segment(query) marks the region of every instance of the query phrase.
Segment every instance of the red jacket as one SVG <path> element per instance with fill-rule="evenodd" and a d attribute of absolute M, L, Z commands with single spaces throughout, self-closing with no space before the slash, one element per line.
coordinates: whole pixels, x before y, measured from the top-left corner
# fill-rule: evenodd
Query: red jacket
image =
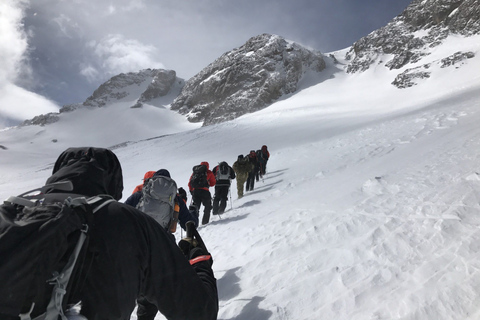
<path fill-rule="evenodd" d="M 215 186 L 216 182 L 216 180 L 215 176 L 209 168 L 209 163 L 207 162 L 201 162 L 201 165 L 205 165 L 207 168 L 207 180 L 210 187 L 211 187 Z M 194 189 L 191 185 L 191 181 L 193 174 L 192 174 L 189 180 L 188 185 L 190 191 L 193 191 Z M 209 188 L 199 188 L 197 189 L 201 189 L 209 191 Z"/>
<path fill-rule="evenodd" d="M 149 171 L 145 173 L 144 177 L 144 181 L 152 177 L 155 173 L 155 171 Z M 144 183 L 141 184 L 136 186 L 132 194 L 136 193 L 138 191 L 142 190 L 143 188 Z"/>

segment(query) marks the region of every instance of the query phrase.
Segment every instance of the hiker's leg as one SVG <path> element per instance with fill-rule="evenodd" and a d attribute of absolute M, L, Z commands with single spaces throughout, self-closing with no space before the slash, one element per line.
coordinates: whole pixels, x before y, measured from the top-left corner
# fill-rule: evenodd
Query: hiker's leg
<path fill-rule="evenodd" d="M 213 200 L 213 206 L 212 211 L 213 209 L 213 215 L 217 215 L 219 212 L 220 195 L 220 191 L 219 187 L 215 187 L 215 194 Z"/>
<path fill-rule="evenodd" d="M 242 198 L 243 197 L 244 185 L 244 181 L 241 179 L 237 177 L 237 192 L 238 198 Z"/>
<path fill-rule="evenodd" d="M 210 214 L 210 212 L 212 208 L 212 201 L 210 192 L 206 190 L 204 190 L 202 199 L 204 200 L 202 202 L 204 206 L 204 214 L 202 220 L 202 224 L 205 224 L 209 222 Z"/>
<path fill-rule="evenodd" d="M 229 187 L 227 186 L 222 186 L 220 191 L 219 189 L 219 192 L 220 204 L 218 212 L 220 214 L 224 213 L 227 203 L 228 197 L 228 193 Z"/>

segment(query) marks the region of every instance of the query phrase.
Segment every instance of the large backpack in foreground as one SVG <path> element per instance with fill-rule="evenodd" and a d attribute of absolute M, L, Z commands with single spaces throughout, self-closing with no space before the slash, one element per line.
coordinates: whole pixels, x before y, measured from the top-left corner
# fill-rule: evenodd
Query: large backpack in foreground
<path fill-rule="evenodd" d="M 165 176 L 154 176 L 146 182 L 142 190 L 142 195 L 140 200 L 136 207 L 138 209 L 151 216 L 165 229 L 174 231 L 172 228 L 176 227 L 176 222 L 178 219 L 178 212 L 175 211 L 175 199 L 177 192 L 177 186 L 174 180 Z"/>
<path fill-rule="evenodd" d="M 75 267 L 81 250 L 87 240 L 87 232 L 93 218 L 94 207 L 93 203 L 99 202 L 103 198 L 97 197 L 88 200 L 84 198 L 67 199 L 63 202 L 56 202 L 48 204 L 29 200 L 23 197 L 10 197 L 0 208 L 0 317 L 13 317 L 21 315 L 21 319 L 30 319 L 30 314 L 37 316 L 42 315 L 36 319 L 57 319 L 59 315 L 63 315 L 69 295 L 73 294 L 71 278 L 79 276 L 80 269 Z"/>

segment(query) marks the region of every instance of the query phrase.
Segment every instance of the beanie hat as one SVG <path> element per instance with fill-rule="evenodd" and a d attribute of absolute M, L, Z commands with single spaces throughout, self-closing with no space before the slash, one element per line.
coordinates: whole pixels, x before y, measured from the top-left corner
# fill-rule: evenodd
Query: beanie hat
<path fill-rule="evenodd" d="M 165 169 L 161 169 L 156 172 L 155 172 L 154 176 L 164 176 L 169 178 L 171 177 L 169 171 Z"/>

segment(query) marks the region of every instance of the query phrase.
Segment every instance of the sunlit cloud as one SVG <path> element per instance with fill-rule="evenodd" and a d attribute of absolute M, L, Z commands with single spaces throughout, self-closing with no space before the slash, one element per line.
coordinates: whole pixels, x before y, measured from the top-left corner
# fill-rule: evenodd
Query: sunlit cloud
<path fill-rule="evenodd" d="M 28 37 L 24 30 L 22 21 L 24 14 L 29 2 L 25 0 L 2 0 L 0 3 L 0 105 L 0 127 L 4 126 L 11 119 L 20 121 L 45 113 L 58 111 L 58 106 L 51 101 L 39 95 L 24 89 L 15 84 L 18 82 L 27 82 L 25 78 L 31 74 L 31 69 L 28 62 Z"/>
<path fill-rule="evenodd" d="M 22 28 L 22 21 L 24 14 L 24 10 L 29 1 L 21 0 L 4 0 L 0 2 L 0 85 L 2 85 L 9 81 L 15 81 L 19 73 L 20 68 L 25 67 L 24 63 L 26 58 L 25 54 L 27 49 L 27 37 Z"/>
<path fill-rule="evenodd" d="M 157 61 L 157 58 L 159 54 L 158 50 L 154 46 L 142 44 L 141 42 L 133 39 L 127 39 L 123 36 L 118 34 L 112 34 L 105 37 L 100 43 L 92 42 L 88 45 L 92 47 L 94 53 L 101 62 L 101 66 L 104 71 L 110 74 L 115 75 L 120 73 L 136 71 L 146 68 L 164 68 L 163 64 Z"/>

